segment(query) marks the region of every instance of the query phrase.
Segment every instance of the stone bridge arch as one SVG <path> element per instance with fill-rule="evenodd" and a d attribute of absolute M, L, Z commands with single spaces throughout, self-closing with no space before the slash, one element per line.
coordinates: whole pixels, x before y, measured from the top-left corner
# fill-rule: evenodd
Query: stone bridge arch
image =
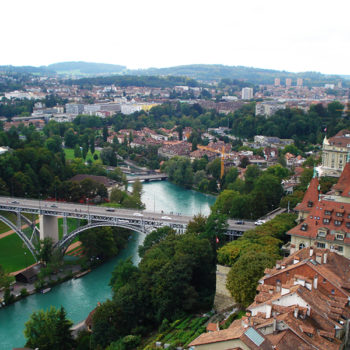
<path fill-rule="evenodd" d="M 24 243 L 33 256 L 35 260 L 36 262 L 37 260 L 37 252 L 32 242 L 28 238 L 23 231 L 14 224 L 8 219 L 5 217 L 1 215 L 0 216 L 0 221 L 4 222 L 4 223 L 12 229 L 20 238 Z"/>

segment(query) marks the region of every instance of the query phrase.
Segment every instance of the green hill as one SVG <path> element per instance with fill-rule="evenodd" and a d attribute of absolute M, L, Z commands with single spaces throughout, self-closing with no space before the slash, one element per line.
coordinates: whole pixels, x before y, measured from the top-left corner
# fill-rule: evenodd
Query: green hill
<path fill-rule="evenodd" d="M 50 70 L 52 70 L 59 74 L 76 75 L 100 75 L 115 74 L 119 74 L 127 68 L 121 65 L 107 64 L 101 63 L 79 62 L 61 62 L 59 63 L 51 64 L 46 67 Z"/>

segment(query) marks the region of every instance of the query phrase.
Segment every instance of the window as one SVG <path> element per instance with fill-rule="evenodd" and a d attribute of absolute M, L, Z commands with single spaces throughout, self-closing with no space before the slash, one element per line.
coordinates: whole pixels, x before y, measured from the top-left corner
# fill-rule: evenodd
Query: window
<path fill-rule="evenodd" d="M 324 277 L 323 279 L 323 283 L 326 283 L 326 279 Z"/>
<path fill-rule="evenodd" d="M 312 201 L 308 201 L 307 203 L 307 207 L 312 207 L 313 206 L 313 202 Z"/>
<path fill-rule="evenodd" d="M 337 240 L 343 240 L 344 239 L 344 235 L 342 234 L 337 234 L 336 237 Z"/>
<path fill-rule="evenodd" d="M 305 222 L 303 225 L 302 223 L 301 230 L 306 231 L 307 231 L 307 228 L 308 226 Z"/>
<path fill-rule="evenodd" d="M 340 226 L 342 222 L 343 221 L 337 220 L 335 220 L 334 223 L 335 226 Z"/>
<path fill-rule="evenodd" d="M 331 215 L 331 211 L 327 210 L 325 210 L 325 215 Z"/>
<path fill-rule="evenodd" d="M 331 291 L 332 296 L 333 295 L 335 294 L 335 290 L 333 288 Z"/>
<path fill-rule="evenodd" d="M 326 244 L 325 243 L 317 242 L 317 248 L 326 248 Z"/>
<path fill-rule="evenodd" d="M 326 237 L 327 232 L 323 230 L 319 230 L 321 231 L 318 231 L 318 236 L 321 237 Z"/>
<path fill-rule="evenodd" d="M 337 249 L 338 252 L 342 253 L 343 251 L 343 246 L 338 246 Z"/>
<path fill-rule="evenodd" d="M 325 224 L 329 224 L 330 220 L 331 219 L 325 218 L 323 220 L 324 225 Z"/>
<path fill-rule="evenodd" d="M 300 243 L 299 246 L 299 250 L 303 249 L 304 247 L 305 249 L 305 244 L 304 243 Z"/>
<path fill-rule="evenodd" d="M 339 217 L 343 217 L 343 213 L 339 212 L 336 212 L 336 216 Z"/>

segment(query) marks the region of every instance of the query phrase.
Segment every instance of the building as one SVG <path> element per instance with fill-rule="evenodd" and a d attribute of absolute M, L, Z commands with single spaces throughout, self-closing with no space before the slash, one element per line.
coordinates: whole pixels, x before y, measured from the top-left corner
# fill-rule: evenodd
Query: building
<path fill-rule="evenodd" d="M 322 166 L 318 168 L 318 172 L 319 172 L 321 176 L 328 176 L 339 177 L 343 170 L 347 160 L 348 155 L 350 151 L 350 130 L 341 130 L 334 136 L 328 139 L 325 137 L 323 141 L 322 152 Z"/>
<path fill-rule="evenodd" d="M 275 78 L 274 81 L 274 86 L 280 86 L 280 78 Z"/>
<path fill-rule="evenodd" d="M 286 78 L 285 83 L 286 87 L 290 87 L 292 84 L 292 79 L 290 78 Z"/>
<path fill-rule="evenodd" d="M 242 99 L 245 100 L 249 100 L 253 98 L 253 89 L 248 87 L 246 87 L 242 89 Z"/>
<path fill-rule="evenodd" d="M 301 203 L 294 209 L 298 211 L 298 225 L 287 232 L 291 237 L 291 248 L 298 250 L 307 247 L 315 246 L 319 248 L 326 248 L 336 252 L 350 259 L 350 163 L 346 163 L 346 165 L 339 180 L 333 187 L 331 192 L 325 195 L 321 195 L 319 191 L 319 182 L 316 176 L 312 179 Z"/>
<path fill-rule="evenodd" d="M 286 105 L 281 103 L 269 102 L 261 102 L 256 104 L 255 113 L 257 115 L 271 116 L 275 114 L 278 110 L 284 110 L 286 107 Z"/>
<path fill-rule="evenodd" d="M 84 104 L 70 103 L 65 105 L 66 112 L 67 114 L 78 115 L 83 113 L 84 111 Z"/>
<path fill-rule="evenodd" d="M 334 252 L 324 249 L 309 247 L 295 252 L 290 256 L 276 263 L 275 267 L 265 270 L 265 276 L 260 279 L 257 289 L 258 293 L 253 302 L 247 309 L 248 313 L 239 320 L 234 321 L 228 329 L 202 334 L 188 345 L 194 350 L 201 349 L 271 349 L 290 350 L 305 349 L 335 350 L 348 348 L 348 340 L 350 309 L 349 305 L 350 295 L 350 277 L 349 260 Z"/>
<path fill-rule="evenodd" d="M 297 86 L 301 87 L 302 85 L 303 87 L 303 79 L 301 78 L 297 78 Z"/>

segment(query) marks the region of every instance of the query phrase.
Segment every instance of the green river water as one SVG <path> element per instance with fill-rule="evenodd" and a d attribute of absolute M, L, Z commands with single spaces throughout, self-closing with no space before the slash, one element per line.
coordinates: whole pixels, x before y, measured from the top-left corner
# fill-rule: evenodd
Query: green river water
<path fill-rule="evenodd" d="M 35 294 L 0 310 L 0 350 L 9 350 L 15 347 L 22 347 L 25 342 L 23 332 L 25 323 L 33 311 L 40 309 L 47 309 L 52 305 L 58 307 L 63 305 L 67 313 L 68 318 L 77 323 L 86 318 L 89 313 L 97 304 L 111 297 L 111 291 L 108 285 L 112 272 L 115 266 L 120 260 L 131 256 L 136 265 L 139 261 L 137 250 L 138 245 L 142 244 L 144 236 L 134 232 L 128 245 L 117 257 L 97 268 L 87 275 L 79 279 L 71 280 L 53 288 L 48 294 Z M 167 213 L 171 212 L 189 215 L 194 215 L 200 213 L 208 215 L 210 211 L 210 207 L 215 201 L 215 197 L 184 189 L 165 181 L 159 181 L 144 184 L 143 189 L 142 201 L 146 204 L 146 210 Z"/>

